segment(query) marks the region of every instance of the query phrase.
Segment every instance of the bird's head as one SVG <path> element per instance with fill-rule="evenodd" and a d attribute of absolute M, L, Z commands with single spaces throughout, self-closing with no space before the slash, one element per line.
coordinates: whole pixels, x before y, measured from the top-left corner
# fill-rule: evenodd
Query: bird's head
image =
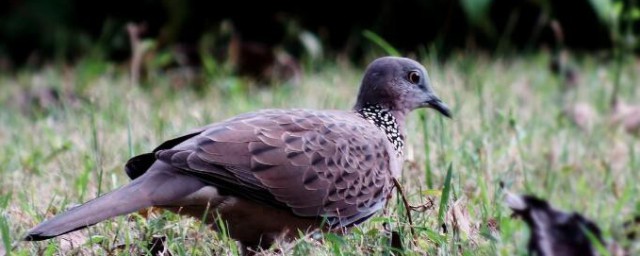
<path fill-rule="evenodd" d="M 445 116 L 451 117 L 451 113 L 447 105 L 441 101 L 435 93 L 431 85 L 426 69 L 419 63 L 413 60 L 407 58 L 393 57 L 383 57 L 375 60 L 367 67 L 360 88 L 355 108 L 357 109 L 365 107 L 368 105 L 379 105 L 394 110 L 406 112 L 419 108 L 433 108 Z"/>

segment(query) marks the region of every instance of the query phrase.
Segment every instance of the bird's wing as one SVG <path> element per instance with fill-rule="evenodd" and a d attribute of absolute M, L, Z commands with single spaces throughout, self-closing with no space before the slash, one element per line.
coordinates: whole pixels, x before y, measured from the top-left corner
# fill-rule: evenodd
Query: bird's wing
<path fill-rule="evenodd" d="M 326 217 L 332 226 L 346 226 L 363 220 L 382 208 L 392 184 L 389 169 L 390 153 L 384 133 L 371 124 L 351 113 L 303 110 L 287 111 L 272 110 L 242 116 L 213 125 L 170 149 L 160 149 L 155 154 L 157 159 L 199 177 L 206 183 L 218 186 L 233 193 L 271 205 L 289 208 L 294 214 L 304 217 Z"/>

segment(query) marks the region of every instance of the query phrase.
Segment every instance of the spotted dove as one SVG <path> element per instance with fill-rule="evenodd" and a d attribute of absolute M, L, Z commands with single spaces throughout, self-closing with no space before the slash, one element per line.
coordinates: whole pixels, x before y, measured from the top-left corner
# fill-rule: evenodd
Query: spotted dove
<path fill-rule="evenodd" d="M 582 256 L 599 255 L 591 241 L 595 241 L 604 244 L 599 227 L 592 221 L 577 213 L 566 213 L 555 209 L 547 202 L 536 197 L 527 195 L 523 196 L 507 193 L 505 199 L 506 203 L 512 210 L 515 216 L 520 217 L 524 220 L 531 230 L 531 234 L 528 245 L 528 249 L 531 255 L 548 256 Z"/>
<path fill-rule="evenodd" d="M 293 238 L 300 233 L 317 228 L 331 231 L 342 230 L 364 221 L 383 208 L 393 186 L 392 177 L 399 177 L 403 161 L 404 129 L 406 114 L 417 108 L 430 107 L 450 118 L 450 110 L 432 91 L 426 70 L 417 62 L 406 58 L 384 57 L 372 62 L 366 70 L 354 108 L 350 111 L 328 110 L 266 110 L 244 114 L 206 126 L 186 135 L 166 141 L 151 152 L 134 157 L 127 162 L 125 169 L 132 182 L 118 189 L 71 209 L 40 224 L 29 231 L 25 239 L 31 241 L 48 239 L 95 224 L 104 220 L 152 206 L 168 209 L 181 214 L 202 218 L 206 210 L 213 215 L 205 221 L 215 227 L 217 217 L 225 222 L 230 236 L 249 248 L 263 248 L 268 246 L 278 237 Z"/>

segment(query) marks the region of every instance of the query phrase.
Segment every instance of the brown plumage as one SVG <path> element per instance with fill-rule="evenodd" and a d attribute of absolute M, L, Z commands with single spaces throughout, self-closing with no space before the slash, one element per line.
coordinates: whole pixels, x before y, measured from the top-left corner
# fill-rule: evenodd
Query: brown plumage
<path fill-rule="evenodd" d="M 392 177 L 399 177 L 403 160 L 404 118 L 409 111 L 422 107 L 432 107 L 447 116 L 451 116 L 447 106 L 439 100 L 430 87 L 427 74 L 423 67 L 415 61 L 403 58 L 385 57 L 371 63 L 363 79 L 356 105 L 352 111 L 322 110 L 266 110 L 245 114 L 201 128 L 192 133 L 165 142 L 150 153 L 137 156 L 129 160 L 125 169 L 133 181 L 127 185 L 46 221 L 29 231 L 26 240 L 43 240 L 95 224 L 103 220 L 151 206 L 157 206 L 201 219 L 206 209 L 213 214 L 206 222 L 216 225 L 215 217 L 219 217 L 226 222 L 231 236 L 249 247 L 265 247 L 281 236 L 292 238 L 302 231 L 320 228 L 327 230 L 339 230 L 364 221 L 383 207 L 393 186 Z"/>

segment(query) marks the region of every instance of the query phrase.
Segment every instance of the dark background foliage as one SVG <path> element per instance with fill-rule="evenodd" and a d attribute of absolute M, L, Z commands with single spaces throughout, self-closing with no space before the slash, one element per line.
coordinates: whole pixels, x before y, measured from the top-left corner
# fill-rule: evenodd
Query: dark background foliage
<path fill-rule="evenodd" d="M 232 25 L 234 34 L 239 35 L 243 41 L 257 42 L 269 47 L 282 46 L 296 57 L 303 52 L 294 37 L 303 29 L 317 36 L 325 49 L 325 53 L 343 54 L 357 60 L 366 50 L 367 39 L 362 36 L 363 29 L 372 31 L 400 50 L 410 52 L 423 47 L 433 47 L 444 55 L 458 49 L 478 49 L 491 52 L 502 51 L 527 51 L 544 47 L 555 48 L 561 43 L 571 49 L 591 51 L 611 49 L 617 30 L 623 31 L 626 25 L 634 32 L 639 31 L 640 24 L 637 19 L 616 27 L 608 23 L 598 12 L 597 0 L 564 0 L 560 1 L 530 0 L 435 0 L 431 1 L 407 0 L 306 1 L 285 0 L 281 1 L 179 1 L 123 0 L 103 1 L 64 0 L 0 0 L 0 57 L 12 67 L 54 59 L 73 60 L 89 54 L 98 54 L 112 61 L 125 61 L 130 55 L 130 48 L 125 26 L 129 22 L 143 23 L 146 27 L 143 37 L 155 39 L 159 48 L 180 46 L 185 52 L 194 51 L 204 35 L 222 36 L 221 24 L 225 21 Z M 550 25 L 554 20 L 562 27 L 564 42 L 559 42 Z M 635 0 L 618 3 L 627 7 L 635 7 Z"/>

